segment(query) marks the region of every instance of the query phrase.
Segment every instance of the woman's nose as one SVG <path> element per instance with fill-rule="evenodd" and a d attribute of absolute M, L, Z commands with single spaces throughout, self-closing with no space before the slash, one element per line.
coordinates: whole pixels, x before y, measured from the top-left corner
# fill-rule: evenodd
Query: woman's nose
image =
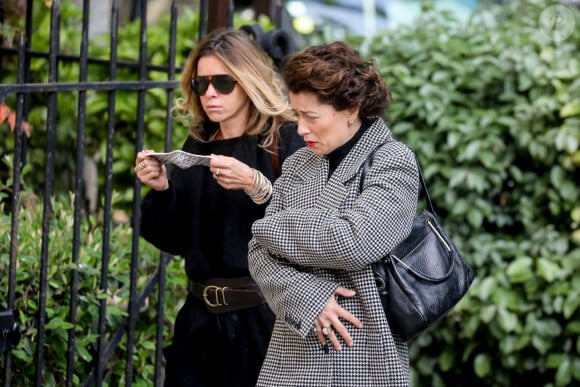
<path fill-rule="evenodd" d="M 210 82 L 206 91 L 204 94 L 206 96 L 215 96 L 217 94 L 217 90 L 216 90 L 211 82 Z"/>
<path fill-rule="evenodd" d="M 299 119 L 298 121 L 297 132 L 299 135 L 303 136 L 308 133 L 309 133 L 309 131 L 307 127 L 303 122 L 303 121 Z"/>

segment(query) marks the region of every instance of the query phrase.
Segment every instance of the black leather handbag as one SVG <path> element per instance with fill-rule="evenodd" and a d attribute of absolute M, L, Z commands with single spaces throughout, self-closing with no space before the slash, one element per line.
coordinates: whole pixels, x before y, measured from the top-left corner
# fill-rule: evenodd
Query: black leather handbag
<path fill-rule="evenodd" d="M 403 341 L 409 341 L 444 317 L 460 300 L 467 292 L 474 278 L 474 272 L 464 259 L 458 249 L 438 221 L 417 159 L 422 192 L 428 206 L 415 217 L 411 231 L 408 237 L 379 261 L 372 264 L 376 282 L 386 316 L 392 331 L 400 336 Z M 360 185 L 361 191 L 366 171 L 370 168 L 376 148 L 364 163 Z"/>

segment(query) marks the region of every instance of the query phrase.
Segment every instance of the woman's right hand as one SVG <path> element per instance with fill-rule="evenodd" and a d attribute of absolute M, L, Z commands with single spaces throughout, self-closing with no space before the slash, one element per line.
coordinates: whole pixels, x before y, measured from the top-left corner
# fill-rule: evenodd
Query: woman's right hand
<path fill-rule="evenodd" d="M 349 333 L 347 326 L 351 325 L 358 329 L 362 328 L 362 322 L 352 314 L 338 304 L 336 296 L 348 297 L 352 297 L 356 296 L 356 291 L 339 286 L 335 291 L 322 311 L 315 321 L 315 329 L 319 340 L 324 347 L 331 343 L 338 352 L 343 348 L 338 337 L 340 337 L 346 345 L 350 347 L 354 345 L 352 337 Z M 350 324 L 345 325 L 346 322 Z"/>
<path fill-rule="evenodd" d="M 152 150 L 144 150 L 140 152 L 136 156 L 134 171 L 138 179 L 144 184 L 157 191 L 167 190 L 169 187 L 168 179 L 165 166 L 160 161 L 153 157 L 148 157 L 147 154 L 155 151 Z"/>

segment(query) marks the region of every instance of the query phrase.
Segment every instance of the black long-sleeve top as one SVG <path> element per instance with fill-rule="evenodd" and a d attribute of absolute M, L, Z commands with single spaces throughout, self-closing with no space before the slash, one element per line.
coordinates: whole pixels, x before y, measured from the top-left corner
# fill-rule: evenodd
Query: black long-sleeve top
<path fill-rule="evenodd" d="M 163 191 L 150 190 L 143 199 L 142 205 L 141 236 L 162 250 L 185 258 L 185 269 L 189 278 L 194 281 L 203 281 L 211 277 L 232 277 L 249 276 L 247 261 L 248 243 L 251 237 L 251 226 L 254 221 L 263 217 L 266 204 L 256 205 L 243 190 L 227 190 L 218 185 L 212 177 L 209 168 L 202 166 L 195 166 L 185 169 L 176 168 L 171 171 L 168 190 Z M 244 136 L 231 139 L 211 141 L 206 143 L 196 142 L 189 136 L 182 149 L 186 152 L 203 155 L 216 154 L 234 157 L 239 160 L 260 171 L 272 182 L 276 179 L 275 162 L 281 163 L 298 148 L 304 146 L 304 140 L 297 134 L 295 125 L 285 125 L 280 128 L 278 161 L 272 159 L 271 154 L 258 145 L 261 138 L 257 136 Z"/>

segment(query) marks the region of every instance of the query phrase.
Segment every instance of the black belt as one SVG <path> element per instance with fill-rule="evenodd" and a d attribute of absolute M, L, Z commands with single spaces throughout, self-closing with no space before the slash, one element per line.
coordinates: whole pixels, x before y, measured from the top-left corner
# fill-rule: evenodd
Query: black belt
<path fill-rule="evenodd" d="M 257 306 L 265 302 L 265 300 L 256 283 L 249 277 L 240 277 L 236 278 L 211 278 L 202 283 L 189 281 L 189 292 L 194 296 L 205 303 L 208 310 L 212 313 L 216 314 L 241 310 Z"/>

